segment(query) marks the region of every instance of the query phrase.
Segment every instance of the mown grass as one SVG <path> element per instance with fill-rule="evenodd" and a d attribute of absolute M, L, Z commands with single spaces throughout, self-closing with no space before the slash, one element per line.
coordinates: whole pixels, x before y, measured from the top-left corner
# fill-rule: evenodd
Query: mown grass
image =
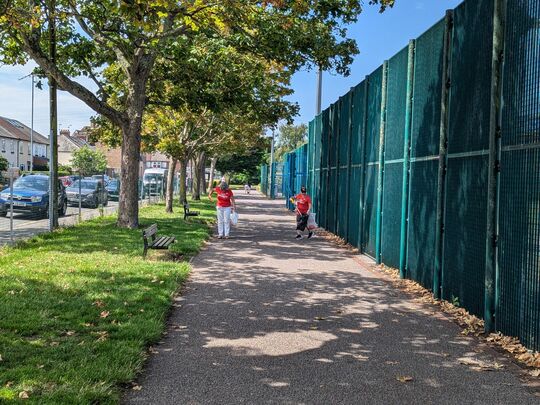
<path fill-rule="evenodd" d="M 0 402 L 52 404 L 118 403 L 122 384 L 132 381 L 145 361 L 145 348 L 160 339 L 173 296 L 189 273 L 189 264 L 184 261 L 170 261 L 155 251 L 150 251 L 148 259 L 143 261 L 141 231 L 120 229 L 115 226 L 114 218 L 104 218 L 87 222 L 75 227 L 34 238 L 15 247 L 0 249 Z M 157 223 L 160 234 L 177 236 L 178 242 L 170 248 L 176 256 L 189 257 L 197 252 L 209 235 L 209 225 L 215 216 L 213 206 L 206 200 L 190 203 L 193 210 L 201 210 L 201 216 L 184 221 L 182 208 L 177 206 L 174 214 L 165 214 L 163 205 L 147 207 L 141 210 L 141 227 Z"/>

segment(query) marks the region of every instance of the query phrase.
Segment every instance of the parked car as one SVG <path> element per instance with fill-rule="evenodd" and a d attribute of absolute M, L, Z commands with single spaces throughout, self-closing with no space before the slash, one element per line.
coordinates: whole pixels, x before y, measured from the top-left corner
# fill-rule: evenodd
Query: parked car
<path fill-rule="evenodd" d="M 68 203 L 72 205 L 79 205 L 79 200 L 81 201 L 81 205 L 93 208 L 97 208 L 101 203 L 104 207 L 108 205 L 109 197 L 107 189 L 102 185 L 101 181 L 93 179 L 82 179 L 74 182 L 71 186 L 66 189 Z"/>
<path fill-rule="evenodd" d="M 45 175 L 40 175 L 30 174 L 17 178 L 13 184 L 13 212 L 33 214 L 41 218 L 48 217 L 49 197 L 49 176 Z M 8 186 L 0 192 L 0 216 L 6 216 L 7 212 L 11 210 L 11 191 Z M 68 203 L 65 188 L 61 182 L 58 183 L 58 197 L 59 215 L 64 216 L 66 212 Z"/>
<path fill-rule="evenodd" d="M 116 179 L 110 179 L 110 180 L 106 186 L 109 195 L 109 199 L 117 201 L 119 199 L 120 185 L 120 180 Z"/>

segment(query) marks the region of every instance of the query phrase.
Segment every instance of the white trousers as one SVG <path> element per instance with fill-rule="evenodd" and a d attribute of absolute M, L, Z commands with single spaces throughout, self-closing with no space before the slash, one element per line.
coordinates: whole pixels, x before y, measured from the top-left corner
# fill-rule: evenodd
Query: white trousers
<path fill-rule="evenodd" d="M 219 236 L 229 236 L 230 230 L 230 223 L 231 207 L 217 207 L 218 228 L 218 232 Z"/>

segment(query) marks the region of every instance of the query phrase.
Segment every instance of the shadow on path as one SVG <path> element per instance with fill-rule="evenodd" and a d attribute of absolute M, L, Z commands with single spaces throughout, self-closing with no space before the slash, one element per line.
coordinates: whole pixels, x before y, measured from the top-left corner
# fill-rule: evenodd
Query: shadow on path
<path fill-rule="evenodd" d="M 193 262 L 193 274 L 182 296 L 176 299 L 167 335 L 147 364 L 147 368 L 139 382 L 143 390 L 127 393 L 126 404 L 167 404 L 204 403 L 227 404 L 250 403 L 312 403 L 323 404 L 346 403 L 504 403 L 537 404 L 538 400 L 519 380 L 517 367 L 473 338 L 461 336 L 457 326 L 433 309 L 411 302 L 403 293 L 392 288 L 390 283 L 367 270 L 370 264 L 364 257 L 362 266 L 347 252 L 322 239 L 294 241 L 294 216 L 283 209 L 283 201 L 267 201 L 261 195 L 237 196 L 241 223 L 233 231 L 234 238 L 226 241 L 214 240 Z M 498 372 L 476 371 L 474 366 L 462 364 L 465 358 L 503 366 Z M 411 376 L 413 381 L 401 382 L 397 378 Z"/>

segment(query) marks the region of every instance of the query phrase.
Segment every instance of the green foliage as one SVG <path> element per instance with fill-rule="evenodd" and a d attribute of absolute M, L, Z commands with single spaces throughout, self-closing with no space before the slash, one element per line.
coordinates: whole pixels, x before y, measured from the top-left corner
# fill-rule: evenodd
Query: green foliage
<path fill-rule="evenodd" d="M 94 150 L 86 145 L 81 148 L 73 153 L 72 165 L 76 172 L 80 172 L 84 176 L 89 176 L 95 174 L 100 174 L 104 172 L 107 167 L 107 163 L 106 158 L 103 152 L 99 150 Z"/>
<path fill-rule="evenodd" d="M 9 167 L 9 163 L 7 159 L 2 156 L 0 156 L 0 171 L 6 171 Z"/>
<path fill-rule="evenodd" d="M 282 161 L 284 154 L 293 150 L 294 150 L 302 145 L 307 142 L 307 125 L 303 124 L 298 125 L 284 125 L 280 126 L 279 131 L 277 138 L 275 150 L 275 161 Z"/>
<path fill-rule="evenodd" d="M 197 220 L 184 221 L 181 206 L 176 214 L 165 214 L 161 204 L 141 209 L 141 222 L 144 227 L 156 222 L 162 234 L 176 236 L 178 243 L 173 245 L 174 262 L 164 253 L 151 251 L 147 260 L 142 259 L 142 242 L 140 230 L 121 229 L 115 226 L 114 218 L 98 219 L 23 242 L 18 247 L 0 249 L 0 331 L 0 387 L 0 403 L 8 402 L 24 391 L 29 395 L 28 402 L 39 404 L 101 404 L 118 403 L 122 394 L 122 385 L 132 381 L 141 370 L 145 360 L 147 347 L 160 339 L 173 296 L 189 273 L 188 259 L 199 250 L 209 235 L 208 223 L 215 218 L 215 206 L 206 200 L 191 203 L 192 208 L 202 212 Z"/>
<path fill-rule="evenodd" d="M 264 160 L 265 152 L 264 144 L 262 144 L 255 148 L 240 154 L 232 154 L 219 157 L 216 164 L 216 169 L 223 173 L 230 173 L 232 178 L 236 184 L 245 184 L 248 180 L 252 182 L 258 178 L 259 174 L 259 167 Z"/>

